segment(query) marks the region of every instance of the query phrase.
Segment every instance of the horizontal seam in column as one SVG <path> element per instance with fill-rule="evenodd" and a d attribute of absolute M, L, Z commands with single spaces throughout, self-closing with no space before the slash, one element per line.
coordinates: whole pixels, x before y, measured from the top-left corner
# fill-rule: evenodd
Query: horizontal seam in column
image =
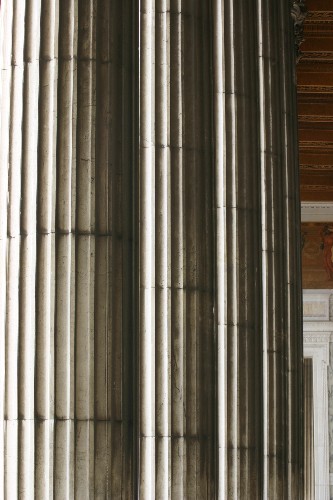
<path fill-rule="evenodd" d="M 213 293 L 214 289 L 213 287 L 211 288 L 188 286 L 188 285 L 184 287 L 164 286 L 156 285 L 152 286 L 147 286 L 141 285 L 140 288 L 142 289 L 169 290 L 176 290 L 193 291 L 208 292 Z"/>
<path fill-rule="evenodd" d="M 190 152 L 207 153 L 211 148 L 208 148 L 208 147 L 204 149 L 202 148 L 192 147 L 184 145 L 180 146 L 177 146 L 170 144 L 167 147 L 171 150 L 185 151 L 185 152 L 189 151 Z"/>
<path fill-rule="evenodd" d="M 139 438 L 152 438 L 156 439 L 163 438 L 167 438 L 172 440 L 183 439 L 196 441 L 209 440 L 213 441 L 213 436 L 211 435 L 202 434 L 198 435 L 185 435 L 187 434 L 181 435 L 160 435 L 156 434 L 152 435 L 140 434 Z"/>
<path fill-rule="evenodd" d="M 217 208 L 224 209 L 224 208 L 229 209 L 231 209 L 239 211 L 244 211 L 256 213 L 261 213 L 260 209 L 258 208 L 246 207 L 230 205 L 227 204 L 222 206 L 217 206 Z"/>
<path fill-rule="evenodd" d="M 255 330 L 257 330 L 255 320 L 254 320 L 252 325 L 247 323 L 236 323 L 228 321 L 224 323 L 226 326 L 230 326 L 234 327 L 235 326 L 243 328 L 247 327 L 246 328 L 249 330 L 257 331 Z"/>
<path fill-rule="evenodd" d="M 23 60 L 23 64 L 24 66 L 29 65 L 31 65 L 35 63 L 39 63 L 40 61 L 40 60 L 38 57 L 37 59 L 33 59 Z"/>
<path fill-rule="evenodd" d="M 283 154 L 279 152 L 276 152 L 272 150 L 265 148 L 260 150 L 260 153 L 264 153 L 265 155 L 269 155 L 274 157 L 278 159 L 282 159 L 283 158 Z"/>
<path fill-rule="evenodd" d="M 61 422 L 99 422 L 122 423 L 133 423 L 133 420 L 127 420 L 125 419 L 121 420 L 117 419 L 113 419 L 93 418 L 94 417 L 88 418 L 63 418 L 59 417 L 51 418 L 36 417 L 32 418 L 19 418 L 21 417 L 15 419 L 3 418 L 4 423 L 5 422 Z"/>
<path fill-rule="evenodd" d="M 258 447 L 256 446 L 227 446 L 227 450 L 242 450 L 244 451 L 249 450 L 254 451 L 258 451 Z"/>
<path fill-rule="evenodd" d="M 134 238 L 126 238 L 126 239 L 122 236 L 113 232 L 100 232 L 78 231 L 74 231 L 57 230 L 53 231 L 36 231 L 29 233 L 21 233 L 14 236 L 14 235 L 7 234 L 6 238 L 14 239 L 17 238 L 31 236 L 40 236 L 55 235 L 64 236 L 68 235 L 79 236 L 85 236 L 108 237 L 113 237 L 120 240 L 131 241 L 135 241 Z M 0 241 L 6 239 L 4 238 L 0 238 Z"/>
<path fill-rule="evenodd" d="M 262 254 L 263 252 L 268 254 L 275 255 L 284 256 L 285 254 L 286 253 L 282 250 L 271 249 L 263 248 L 262 248 L 261 250 Z M 271 235 L 274 234 L 273 232 L 269 231 L 267 231 L 267 234 Z"/>
<path fill-rule="evenodd" d="M 255 103 L 256 101 L 252 94 L 243 93 L 238 91 L 222 91 L 220 94 L 224 96 L 238 96 L 247 98 Z"/>
<path fill-rule="evenodd" d="M 56 56 L 53 57 L 49 56 L 41 56 L 39 59 L 40 62 L 48 62 L 57 61 L 60 59 Z"/>

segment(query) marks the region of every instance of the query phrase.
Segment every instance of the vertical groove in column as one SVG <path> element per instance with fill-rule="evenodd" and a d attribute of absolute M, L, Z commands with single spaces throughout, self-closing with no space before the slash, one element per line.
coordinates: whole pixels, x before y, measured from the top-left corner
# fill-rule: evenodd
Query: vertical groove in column
<path fill-rule="evenodd" d="M 225 22 L 224 26 L 225 66 L 224 96 L 225 118 L 228 125 L 225 132 L 225 154 L 229 161 L 229 167 L 225 174 L 225 188 L 226 192 L 225 203 L 225 212 L 227 224 L 226 231 L 226 248 L 227 270 L 226 288 L 227 294 L 226 334 L 227 338 L 227 392 L 228 396 L 227 413 L 227 463 L 228 479 L 226 495 L 233 498 L 239 496 L 239 472 L 238 449 L 239 438 L 238 433 L 239 408 L 237 403 L 238 395 L 238 345 L 239 337 L 237 329 L 238 320 L 237 277 L 237 263 L 239 258 L 237 244 L 237 194 L 236 190 L 237 174 L 237 153 L 236 118 L 235 114 L 237 110 L 236 105 L 235 85 L 237 76 L 235 67 L 237 55 L 234 48 L 237 38 L 235 31 L 238 21 L 237 16 L 234 12 L 234 2 L 229 2 L 224 7 Z"/>
<path fill-rule="evenodd" d="M 16 1 L 14 5 L 13 22 L 13 37 L 12 60 L 12 90 L 11 101 L 10 138 L 9 167 L 8 212 L 8 236 L 19 239 L 20 233 L 21 188 L 21 172 L 22 150 L 22 129 L 23 107 L 23 84 L 24 62 L 24 45 L 25 31 L 24 27 L 25 11 L 25 4 L 19 6 Z"/>
<path fill-rule="evenodd" d="M 122 93 L 122 36 L 123 6 L 120 8 L 115 1 L 111 8 L 110 40 L 111 54 L 111 78 L 110 82 L 111 106 L 112 111 L 110 129 L 110 196 L 109 202 L 110 210 L 111 245 L 111 271 L 112 281 L 110 282 L 111 316 L 110 331 L 111 335 L 110 372 L 110 387 L 111 449 L 111 460 L 110 467 L 111 477 L 110 490 L 115 497 L 122 495 L 122 433 L 123 429 L 122 418 L 122 400 L 121 396 L 122 386 L 122 333 L 123 294 L 118 292 L 123 289 L 123 247 L 124 243 L 123 224 L 124 215 L 122 203 L 123 189 L 122 139 L 123 108 Z"/>
<path fill-rule="evenodd" d="M 139 300 L 140 328 L 140 417 L 140 485 L 139 496 L 148 500 L 155 498 L 155 230 L 155 198 L 154 145 L 155 141 L 154 132 L 154 74 L 153 70 L 154 54 L 154 39 L 155 9 L 153 0 L 142 0 L 140 14 L 140 185 L 139 189 L 140 217 L 140 236 L 139 251 L 140 265 L 139 278 L 140 296 Z"/>
<path fill-rule="evenodd" d="M 77 110 L 76 213 L 76 261 L 75 270 L 76 274 L 75 323 L 75 449 L 74 496 L 78 499 L 88 499 L 94 496 L 94 339 L 94 324 L 95 240 L 95 109 L 95 62 L 96 58 L 95 45 L 95 26 L 96 4 L 95 0 L 85 0 L 78 3 L 78 17 Z"/>
<path fill-rule="evenodd" d="M 303 339 L 299 334 L 302 330 L 302 315 L 301 311 L 302 303 L 301 287 L 299 280 L 301 270 L 300 255 L 300 207 L 298 165 L 298 149 L 295 76 L 296 66 L 294 50 L 294 37 L 289 3 L 284 2 L 280 10 L 281 59 L 282 119 L 283 184 L 284 205 L 283 210 L 285 253 L 285 271 L 287 288 L 285 296 L 285 327 L 287 334 L 285 354 L 286 358 L 285 374 L 287 398 L 286 433 L 286 446 L 288 450 L 287 465 L 288 498 L 303 498 L 303 483 L 299 474 L 299 468 L 302 463 L 302 436 L 300 420 L 302 401 L 301 397 L 302 389 L 302 368 L 299 364 L 299 360 L 302 359 Z"/>
<path fill-rule="evenodd" d="M 56 236 L 56 280 L 55 343 L 55 415 L 56 419 L 55 440 L 54 491 L 55 498 L 67 499 L 73 498 L 74 490 L 74 471 L 73 456 L 74 434 L 73 422 L 74 414 L 74 333 L 75 303 L 75 239 L 72 232 L 75 228 L 75 199 L 73 193 L 75 186 L 75 115 L 76 111 L 75 92 L 77 17 L 77 4 L 75 0 L 69 2 L 62 0 L 59 3 L 59 58 L 58 91 L 57 163 Z"/>
<path fill-rule="evenodd" d="M 226 474 L 227 468 L 226 424 L 227 420 L 227 372 L 226 368 L 227 342 L 225 323 L 225 301 L 226 297 L 225 280 L 225 257 L 226 253 L 225 244 L 226 227 L 225 212 L 225 180 L 224 157 L 225 126 L 224 119 L 223 94 L 223 9 L 221 0 L 214 0 L 212 14 L 214 19 L 213 34 L 213 58 L 214 80 L 213 88 L 214 96 L 213 100 L 214 108 L 214 126 L 215 170 L 214 174 L 215 182 L 215 219 L 216 227 L 215 239 L 216 243 L 215 254 L 215 306 L 216 310 L 215 319 L 215 326 L 217 339 L 216 343 L 217 385 L 216 395 L 217 401 L 217 443 L 216 460 L 217 480 L 216 485 L 217 491 L 216 498 L 223 500 L 226 494 L 227 484 Z"/>
<path fill-rule="evenodd" d="M 265 171 L 261 170 L 260 174 L 261 188 L 261 214 L 262 236 L 261 244 L 262 246 L 262 260 L 261 264 L 262 280 L 262 348 L 263 352 L 262 365 L 262 390 L 263 394 L 262 399 L 262 432 L 263 436 L 262 443 L 262 458 L 263 462 L 262 475 L 262 493 L 264 497 L 268 497 L 268 449 L 269 445 L 268 440 L 267 426 L 268 422 L 268 399 L 267 358 L 266 354 L 267 350 L 267 339 L 268 333 L 267 329 L 268 315 L 269 314 L 268 305 L 266 277 L 268 272 L 267 243 L 267 219 L 266 215 L 267 207 L 265 193 L 266 186 Z M 263 11 L 263 7 L 261 2 L 258 3 L 258 28 L 259 62 L 258 66 L 259 78 L 260 127 L 260 155 L 261 164 L 265 166 L 265 118 L 264 111 L 266 103 L 264 89 L 264 75 L 265 63 L 263 51 L 265 42 L 261 27 Z"/>
<path fill-rule="evenodd" d="M 199 412 L 200 454 L 200 482 L 199 497 L 208 499 L 216 497 L 216 472 L 214 464 L 216 447 L 215 424 L 216 409 L 215 366 L 215 357 L 216 341 L 214 327 L 214 239 L 215 221 L 213 215 L 214 199 L 214 175 L 212 138 L 213 134 L 212 119 L 212 85 L 207 76 L 210 72 L 212 62 L 211 57 L 211 8 L 207 3 L 199 2 L 199 11 L 198 35 L 200 46 L 198 57 L 198 83 L 197 102 L 201 104 L 199 109 L 197 133 L 200 138 L 198 142 L 201 153 L 199 157 L 200 163 L 198 191 L 202 197 L 202 211 L 197 205 L 198 232 L 200 247 L 198 264 L 199 268 L 200 300 L 198 315 L 199 319 L 198 352 L 199 374 L 199 391 L 200 403 Z"/>
<path fill-rule="evenodd" d="M 95 367 L 94 373 L 95 385 L 95 417 L 96 421 L 95 434 L 95 478 L 94 487 L 96 496 L 110 494 L 111 479 L 110 474 L 111 444 L 111 426 L 110 422 L 111 414 L 110 410 L 111 386 L 110 364 L 111 346 L 110 326 L 111 316 L 110 306 L 111 263 L 112 257 L 110 224 L 111 212 L 110 201 L 112 201 L 110 190 L 111 183 L 110 160 L 110 130 L 112 117 L 110 85 L 111 80 L 112 62 L 110 37 L 111 21 L 111 1 L 100 1 L 97 7 L 96 44 L 96 134 L 95 138 L 96 158 L 96 199 L 95 208 L 96 212 L 95 275 L 94 359 Z"/>
<path fill-rule="evenodd" d="M 289 383 L 288 370 L 288 358 L 290 339 L 290 335 L 295 326 L 294 322 L 296 318 L 290 316 L 293 298 L 291 280 L 292 272 L 290 254 L 290 243 L 294 243 L 290 229 L 291 205 L 289 199 L 293 195 L 290 190 L 289 179 L 290 165 L 289 142 L 289 122 L 287 117 L 288 109 L 288 86 L 293 84 L 290 80 L 290 57 L 286 50 L 286 39 L 289 32 L 290 24 L 290 12 L 288 12 L 289 18 L 286 15 L 286 6 L 289 11 L 287 4 L 282 2 L 279 16 L 278 35 L 280 39 L 281 91 L 281 105 L 280 109 L 281 117 L 281 152 L 282 174 L 282 196 L 285 201 L 282 207 L 282 221 L 281 234 L 283 234 L 283 241 L 282 260 L 284 265 L 282 271 L 284 275 L 286 286 L 286 293 L 283 294 L 283 308 L 285 339 L 284 346 L 284 365 L 283 370 L 284 374 L 283 389 L 285 391 L 284 400 L 285 407 L 283 437 L 284 439 L 283 445 L 287 451 L 289 447 L 288 438 L 288 426 L 290 411 L 289 407 L 288 388 Z M 290 456 L 288 450 L 285 457 L 285 468 L 287 472 L 287 493 L 290 499 Z"/>
<path fill-rule="evenodd" d="M 211 467 L 212 461 L 209 457 L 213 454 L 215 398 L 209 396 L 209 390 L 214 391 L 213 371 L 215 368 L 213 358 L 214 341 L 213 314 L 213 290 L 212 273 L 213 259 L 211 215 L 213 204 L 213 192 L 212 179 L 213 169 L 211 144 L 211 90 L 206 78 L 210 62 L 210 47 L 207 43 L 207 33 L 210 10 L 208 4 L 184 1 L 182 6 L 183 18 L 183 52 L 186 63 L 183 79 L 184 92 L 183 109 L 184 186 L 183 190 L 184 208 L 184 283 L 186 287 L 185 316 L 186 337 L 183 342 L 186 353 L 185 379 L 186 387 L 185 395 L 186 407 L 186 496 L 191 497 L 209 498 L 214 494 L 215 470 Z"/>
<path fill-rule="evenodd" d="M 128 44 L 131 44 L 132 36 L 131 16 L 127 17 L 131 3 L 123 2 L 121 9 L 114 2 L 111 15 L 111 56 L 112 60 L 111 87 L 111 99 L 112 119 L 110 131 L 110 145 L 111 177 L 110 191 L 111 195 L 110 206 L 111 210 L 112 258 L 111 324 L 112 340 L 111 365 L 111 451 L 111 492 L 116 496 L 133 494 L 127 478 L 133 478 L 128 452 L 133 450 L 129 434 L 130 429 L 128 418 L 132 417 L 128 410 L 128 396 L 131 389 L 131 380 L 128 373 L 124 378 L 124 371 L 129 368 L 129 358 L 132 349 L 131 342 L 133 331 L 128 329 L 133 327 L 126 316 L 130 313 L 126 308 L 133 306 L 126 287 L 132 269 L 131 260 L 131 241 L 133 236 L 129 228 L 132 206 L 130 182 L 134 182 L 133 175 L 133 159 L 130 152 L 131 144 L 128 134 L 128 122 L 131 118 L 132 108 L 132 100 L 128 84 L 124 87 L 124 82 L 128 77 L 124 71 L 130 71 L 132 62 L 128 57 Z"/>
<path fill-rule="evenodd" d="M 184 257 L 184 274 L 186 290 L 185 307 L 185 319 L 186 337 L 184 341 L 184 347 L 186 351 L 185 382 L 186 386 L 185 397 L 186 416 L 185 420 L 186 438 L 186 495 L 190 498 L 197 498 L 199 491 L 200 472 L 199 465 L 199 414 L 200 408 L 198 378 L 198 308 L 200 288 L 198 276 L 199 272 L 197 259 L 199 259 L 197 225 L 198 225 L 197 206 L 202 210 L 201 199 L 196 197 L 198 193 L 198 176 L 200 165 L 199 151 L 200 145 L 195 141 L 200 138 L 196 136 L 197 116 L 197 88 L 196 59 L 198 47 L 198 41 L 196 37 L 198 2 L 184 0 L 182 7 L 183 15 L 183 52 L 187 67 L 183 77 L 184 93 L 183 111 L 184 125 L 183 133 L 184 161 L 184 222 L 185 226 Z"/>
<path fill-rule="evenodd" d="M 133 467 L 135 463 L 133 433 L 133 403 L 135 396 L 133 392 L 133 352 L 135 323 L 133 319 L 136 314 L 134 297 L 135 267 L 134 259 L 135 249 L 133 216 L 136 181 L 136 152 L 137 144 L 133 132 L 135 126 L 133 88 L 135 84 L 136 57 L 132 46 L 137 44 L 136 9 L 130 1 L 121 2 L 101 2 L 97 9 L 96 126 L 96 218 L 95 311 L 95 416 L 96 420 L 95 437 L 95 493 L 99 495 L 133 496 L 135 473 Z"/>
<path fill-rule="evenodd" d="M 284 424 L 285 418 L 284 381 L 280 374 L 284 372 L 284 352 L 286 335 L 284 319 L 280 312 L 283 305 L 283 292 L 285 285 L 282 263 L 282 253 L 283 249 L 282 240 L 279 235 L 282 233 L 281 220 L 281 212 L 282 206 L 277 204 L 277 200 L 282 201 L 281 194 L 281 156 L 278 160 L 278 166 L 273 166 L 273 175 L 275 184 L 273 225 L 272 232 L 274 235 L 271 242 L 274 247 L 274 259 L 271 263 L 274 270 L 271 284 L 272 288 L 271 305 L 272 314 L 271 333 L 270 341 L 268 346 L 269 362 L 269 376 L 270 396 L 269 400 L 270 410 L 269 420 L 270 434 L 270 492 L 277 491 L 282 495 L 285 495 L 286 484 L 284 473 L 286 464 L 285 447 L 285 428 Z M 283 289 L 281 286 L 280 276 L 283 276 Z M 275 98 L 272 102 L 276 102 Z"/>
<path fill-rule="evenodd" d="M 303 483 L 299 472 L 299 468 L 302 461 L 302 438 L 300 418 L 301 414 L 302 368 L 299 364 L 302 354 L 303 343 L 302 336 L 298 333 L 302 331 L 301 294 L 301 286 L 299 282 L 299 277 L 301 272 L 300 255 L 300 210 L 298 164 L 298 148 L 296 102 L 296 85 L 295 78 L 296 66 L 294 50 L 294 36 L 289 2 L 283 2 L 280 9 L 281 59 L 281 70 L 280 74 L 282 93 L 281 111 L 282 115 L 282 149 L 283 173 L 283 195 L 285 200 L 283 205 L 284 235 L 284 250 L 285 272 L 287 287 L 285 298 L 285 310 L 286 330 L 287 334 L 285 352 L 286 359 L 285 368 L 285 383 L 287 412 L 285 437 L 287 450 L 288 495 L 290 499 L 303 497 Z"/>
<path fill-rule="evenodd" d="M 122 215 L 122 285 L 123 289 L 121 319 L 122 323 L 121 338 L 121 385 L 118 396 L 121 402 L 121 417 L 122 421 L 121 438 L 121 448 L 122 468 L 121 472 L 122 494 L 124 498 L 133 498 L 137 493 L 138 471 L 137 467 L 138 455 L 137 395 L 138 373 L 137 345 L 138 341 L 138 279 L 138 240 L 137 236 L 138 226 L 138 156 L 139 152 L 138 113 L 138 54 L 139 4 L 130 0 L 123 1 L 122 33 L 122 55 L 123 59 L 122 84 L 122 198 L 121 203 Z"/>
<path fill-rule="evenodd" d="M 301 269 L 286 247 L 293 242 L 299 228 L 299 223 L 296 216 L 298 199 L 291 201 L 290 196 L 298 190 L 295 183 L 292 188 L 290 181 L 296 177 L 296 168 L 292 151 L 288 153 L 287 148 L 292 150 L 296 148 L 293 121 L 296 115 L 295 103 L 290 102 L 290 118 L 286 117 L 286 85 L 292 87 L 293 83 L 287 73 L 291 71 L 293 61 L 290 44 L 287 59 L 283 47 L 285 40 L 281 28 L 281 14 L 286 31 L 291 32 L 291 24 L 287 17 L 286 11 L 289 5 L 287 1 L 278 11 L 276 6 L 262 2 L 258 2 L 259 69 L 261 128 L 261 176 L 262 186 L 263 296 L 264 304 L 263 327 L 263 342 L 264 413 L 265 437 L 264 451 L 265 459 L 263 491 L 265 495 L 293 496 L 301 494 L 300 490 L 292 484 L 290 473 L 290 455 L 287 451 L 287 441 L 290 437 L 286 428 L 287 421 L 289 434 L 293 426 L 300 426 L 300 417 L 299 410 L 294 411 L 293 404 L 290 400 L 290 384 L 299 385 L 300 377 L 299 367 L 292 375 L 290 371 L 291 359 L 295 354 L 298 363 L 301 358 L 299 348 L 294 344 L 291 348 L 292 338 L 300 336 L 300 307 L 293 308 L 300 298 L 298 281 Z M 290 284 L 291 274 L 297 276 L 294 291 Z M 290 311 L 291 307 L 295 318 L 291 325 L 290 319 Z M 278 375 L 286 371 L 287 375 L 284 380 Z M 286 133 L 294 137 L 292 141 L 288 140 Z M 300 461 L 296 459 L 298 475 Z M 299 453 L 299 443 L 295 446 Z M 289 390 L 289 397 L 284 395 Z"/>
<path fill-rule="evenodd" d="M 4 497 L 15 483 L 16 477 L 12 473 L 11 460 L 8 464 L 8 422 L 7 396 L 8 392 L 8 370 L 7 347 L 8 325 L 8 288 L 9 274 L 9 267 L 7 261 L 9 239 L 7 235 L 8 213 L 7 214 L 8 192 L 9 137 L 10 123 L 11 91 L 12 74 L 11 69 L 13 15 L 13 1 L 9 0 L 0 9 L 0 32 L 1 66 L 0 95 L 0 271 L 3 281 L 0 290 L 0 333 L 1 337 L 0 350 L 0 364 L 3 368 L 0 373 L 0 418 L 1 422 L 0 445 L 0 496 Z M 14 460 L 17 458 L 13 449 Z"/>
<path fill-rule="evenodd" d="M 18 378 L 17 367 L 19 332 L 19 301 L 18 286 L 19 288 L 20 236 L 14 238 L 8 237 L 7 258 L 7 301 L 6 324 L 6 360 L 5 365 L 6 385 L 5 408 L 5 438 L 6 442 L 5 461 L 5 494 L 9 497 L 17 498 L 18 476 Z"/>
<path fill-rule="evenodd" d="M 170 5 L 171 10 L 170 15 L 170 141 L 171 195 L 171 346 L 171 459 L 171 498 L 186 498 L 186 429 L 185 425 L 186 363 L 186 354 L 185 343 L 186 339 L 185 318 L 185 308 L 184 245 L 184 196 L 183 141 L 183 64 L 182 9 L 183 4 L 182 0 L 171 0 Z"/>
<path fill-rule="evenodd" d="M 281 225 L 282 213 L 284 202 L 282 191 L 282 153 L 280 108 L 281 104 L 281 84 L 278 70 L 281 66 L 279 55 L 279 47 L 278 14 L 276 5 L 272 4 L 268 10 L 266 5 L 260 22 L 268 28 L 263 28 L 264 84 L 264 90 L 266 105 L 261 111 L 264 115 L 266 137 L 261 146 L 264 155 L 261 166 L 265 182 L 266 211 L 267 231 L 266 229 L 267 246 L 266 251 L 268 267 L 266 277 L 263 273 L 263 278 L 266 282 L 267 290 L 267 301 L 269 313 L 267 320 L 267 351 L 264 355 L 267 359 L 268 401 L 267 431 L 268 435 L 268 460 L 267 464 L 268 482 L 268 495 L 278 495 L 282 497 L 286 495 L 285 468 L 285 447 L 284 424 L 285 414 L 283 378 L 278 375 L 284 372 L 284 353 L 286 334 L 284 320 L 283 295 L 286 285 L 283 263 L 283 229 Z"/>
<path fill-rule="evenodd" d="M 171 430 L 170 421 L 171 410 L 170 405 L 170 261 L 170 191 L 169 118 L 170 114 L 169 97 L 169 81 L 170 7 L 168 0 L 157 1 L 156 16 L 156 60 L 155 64 L 156 78 L 156 109 L 155 113 L 156 141 L 156 203 L 155 207 L 156 213 L 155 229 L 156 233 L 156 290 L 155 294 L 156 306 L 156 442 L 156 498 L 168 499 L 170 495 L 171 478 L 170 471 L 170 434 Z"/>
<path fill-rule="evenodd" d="M 5 443 L 4 472 L 4 496 L 18 499 L 18 479 L 19 475 L 18 466 L 18 406 L 19 402 L 18 397 L 19 392 L 18 367 L 17 361 L 19 349 L 19 281 L 20 249 L 20 207 L 19 202 L 21 182 L 21 151 L 16 151 L 15 146 L 20 146 L 21 138 L 22 114 L 23 55 L 24 31 L 22 36 L 22 19 L 15 3 L 9 2 L 7 8 L 8 22 L 11 17 L 12 27 L 12 33 L 7 33 L 10 39 L 6 42 L 11 44 L 8 54 L 4 54 L 4 62 L 8 64 L 7 69 L 11 90 L 7 97 L 9 105 L 8 112 L 9 119 L 8 124 L 9 131 L 8 144 L 1 144 L 8 153 L 7 160 L 4 165 L 8 173 L 4 179 L 6 191 L 6 207 L 2 207 L 8 212 L 7 225 L 7 267 L 6 328 L 4 333 L 5 341 L 5 394 L 4 401 L 5 405 L 4 414 L 5 421 L 4 434 Z M 16 59 L 20 66 L 21 72 L 14 67 Z M 8 201 L 13 203 L 13 210 L 8 209 Z"/>
<path fill-rule="evenodd" d="M 34 386 L 35 374 L 35 345 L 36 321 L 35 314 L 36 238 L 37 167 L 38 163 L 38 115 L 39 81 L 40 25 L 40 1 L 28 1 L 26 5 L 25 22 L 24 65 L 24 89 L 23 96 L 24 102 L 22 132 L 22 188 L 21 217 L 20 282 L 19 286 L 20 294 L 19 363 L 19 416 L 21 420 L 19 426 L 19 498 L 26 498 L 34 495 L 34 442 L 35 390 Z"/>
<path fill-rule="evenodd" d="M 254 34 L 255 18 L 255 2 L 236 3 L 231 1 L 225 3 L 224 8 L 223 96 L 225 128 L 225 134 L 223 174 L 225 197 L 223 206 L 225 211 L 225 277 L 221 276 L 226 286 L 225 298 L 227 307 L 225 320 L 227 340 L 226 373 L 227 394 L 226 415 L 227 481 L 220 493 L 221 498 L 241 498 L 249 492 L 255 497 L 260 494 L 260 457 L 259 452 L 261 444 L 260 427 L 260 347 L 259 341 L 261 328 L 259 319 L 260 297 L 259 270 L 260 266 L 259 247 L 259 212 L 257 120 L 258 119 L 256 75 L 252 69 L 256 64 L 256 42 Z M 241 29 L 242 37 L 238 34 Z"/>
<path fill-rule="evenodd" d="M 238 215 L 239 289 L 238 301 L 240 305 L 239 316 L 239 368 L 239 397 L 240 419 L 239 427 L 241 456 L 240 465 L 240 496 L 246 496 L 248 491 L 255 497 L 260 495 L 260 486 L 262 461 L 260 451 L 261 447 L 260 410 L 261 387 L 260 372 L 261 347 L 260 338 L 261 329 L 260 312 L 261 301 L 260 290 L 260 210 L 259 206 L 260 192 L 258 160 L 258 136 L 259 132 L 258 121 L 258 89 L 256 75 L 251 69 L 257 65 L 256 37 L 254 29 L 249 29 L 250 23 L 255 26 L 255 5 L 251 2 L 246 2 L 241 19 L 242 32 L 247 33 L 242 49 L 244 64 L 238 70 L 240 78 L 237 88 L 238 127 L 237 133 L 239 142 L 238 159 Z"/>
<path fill-rule="evenodd" d="M 35 496 L 37 500 L 43 500 L 53 495 L 54 443 L 54 371 L 55 367 L 54 358 L 55 278 L 55 216 L 56 166 L 57 100 L 58 48 L 58 20 L 59 8 L 58 1 L 42 2 L 41 17 L 40 78 L 39 113 L 37 217 L 37 260 L 36 283 L 36 346 L 35 413 L 37 420 L 35 428 L 36 435 L 35 444 Z"/>

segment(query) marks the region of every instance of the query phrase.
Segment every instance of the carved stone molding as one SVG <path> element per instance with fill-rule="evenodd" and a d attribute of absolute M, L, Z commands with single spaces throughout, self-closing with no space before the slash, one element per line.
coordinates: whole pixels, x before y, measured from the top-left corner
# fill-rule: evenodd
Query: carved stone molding
<path fill-rule="evenodd" d="M 322 344 L 331 342 L 332 338 L 332 333 L 330 332 L 324 332 L 316 333 L 312 332 L 307 332 L 306 334 L 305 332 L 303 336 L 304 340 L 304 344 Z"/>
<path fill-rule="evenodd" d="M 317 61 L 324 62 L 326 59 L 326 62 L 332 62 L 333 58 L 333 54 L 332 51 L 313 51 L 309 52 L 304 52 L 304 54 L 302 54 L 302 58 L 307 61 L 312 61 L 310 62 Z"/>
<path fill-rule="evenodd" d="M 333 88 L 332 85 L 298 85 L 297 88 L 299 93 L 313 92 L 316 93 L 329 93 L 333 92 Z"/>
<path fill-rule="evenodd" d="M 294 22 L 295 44 L 296 50 L 296 62 L 298 63 L 301 57 L 300 45 L 304 41 L 303 34 L 303 29 L 304 21 L 307 15 L 307 11 L 305 3 L 305 0 L 294 0 L 292 6 L 292 10 L 291 14 Z"/>
<path fill-rule="evenodd" d="M 303 222 L 329 222 L 333 221 L 333 202 L 302 202 L 301 207 L 301 216 Z"/>
<path fill-rule="evenodd" d="M 325 21 L 328 22 L 332 22 L 333 20 L 333 11 L 310 11 L 312 12 L 308 12 L 307 16 L 308 16 L 310 22 L 321 22 Z"/>
<path fill-rule="evenodd" d="M 307 321 L 307 318 L 304 318 L 303 327 L 303 337 L 304 345 L 315 344 L 324 344 L 327 356 L 329 356 L 328 351 L 328 344 L 333 341 L 333 321 Z M 328 363 L 328 357 L 327 360 Z"/>

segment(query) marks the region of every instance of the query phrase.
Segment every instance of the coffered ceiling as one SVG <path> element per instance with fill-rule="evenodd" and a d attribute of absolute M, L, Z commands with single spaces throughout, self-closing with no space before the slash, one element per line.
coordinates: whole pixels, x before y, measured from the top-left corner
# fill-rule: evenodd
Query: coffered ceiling
<path fill-rule="evenodd" d="M 304 24 L 304 41 L 301 47 L 302 56 L 297 68 L 299 133 L 301 180 L 301 201 L 333 201 L 333 0 L 306 0 L 308 14 Z"/>

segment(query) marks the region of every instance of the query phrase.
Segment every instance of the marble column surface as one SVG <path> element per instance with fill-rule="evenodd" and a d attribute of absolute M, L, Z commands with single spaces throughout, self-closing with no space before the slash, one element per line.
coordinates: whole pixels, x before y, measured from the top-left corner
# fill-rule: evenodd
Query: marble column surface
<path fill-rule="evenodd" d="M 300 278 L 300 216 L 298 169 L 294 34 L 290 0 L 94 0 L 2 0 L 0 10 L 0 415 L 4 430 L 0 435 L 0 498 L 8 499 L 185 499 L 303 499 L 302 374 L 302 316 Z"/>

